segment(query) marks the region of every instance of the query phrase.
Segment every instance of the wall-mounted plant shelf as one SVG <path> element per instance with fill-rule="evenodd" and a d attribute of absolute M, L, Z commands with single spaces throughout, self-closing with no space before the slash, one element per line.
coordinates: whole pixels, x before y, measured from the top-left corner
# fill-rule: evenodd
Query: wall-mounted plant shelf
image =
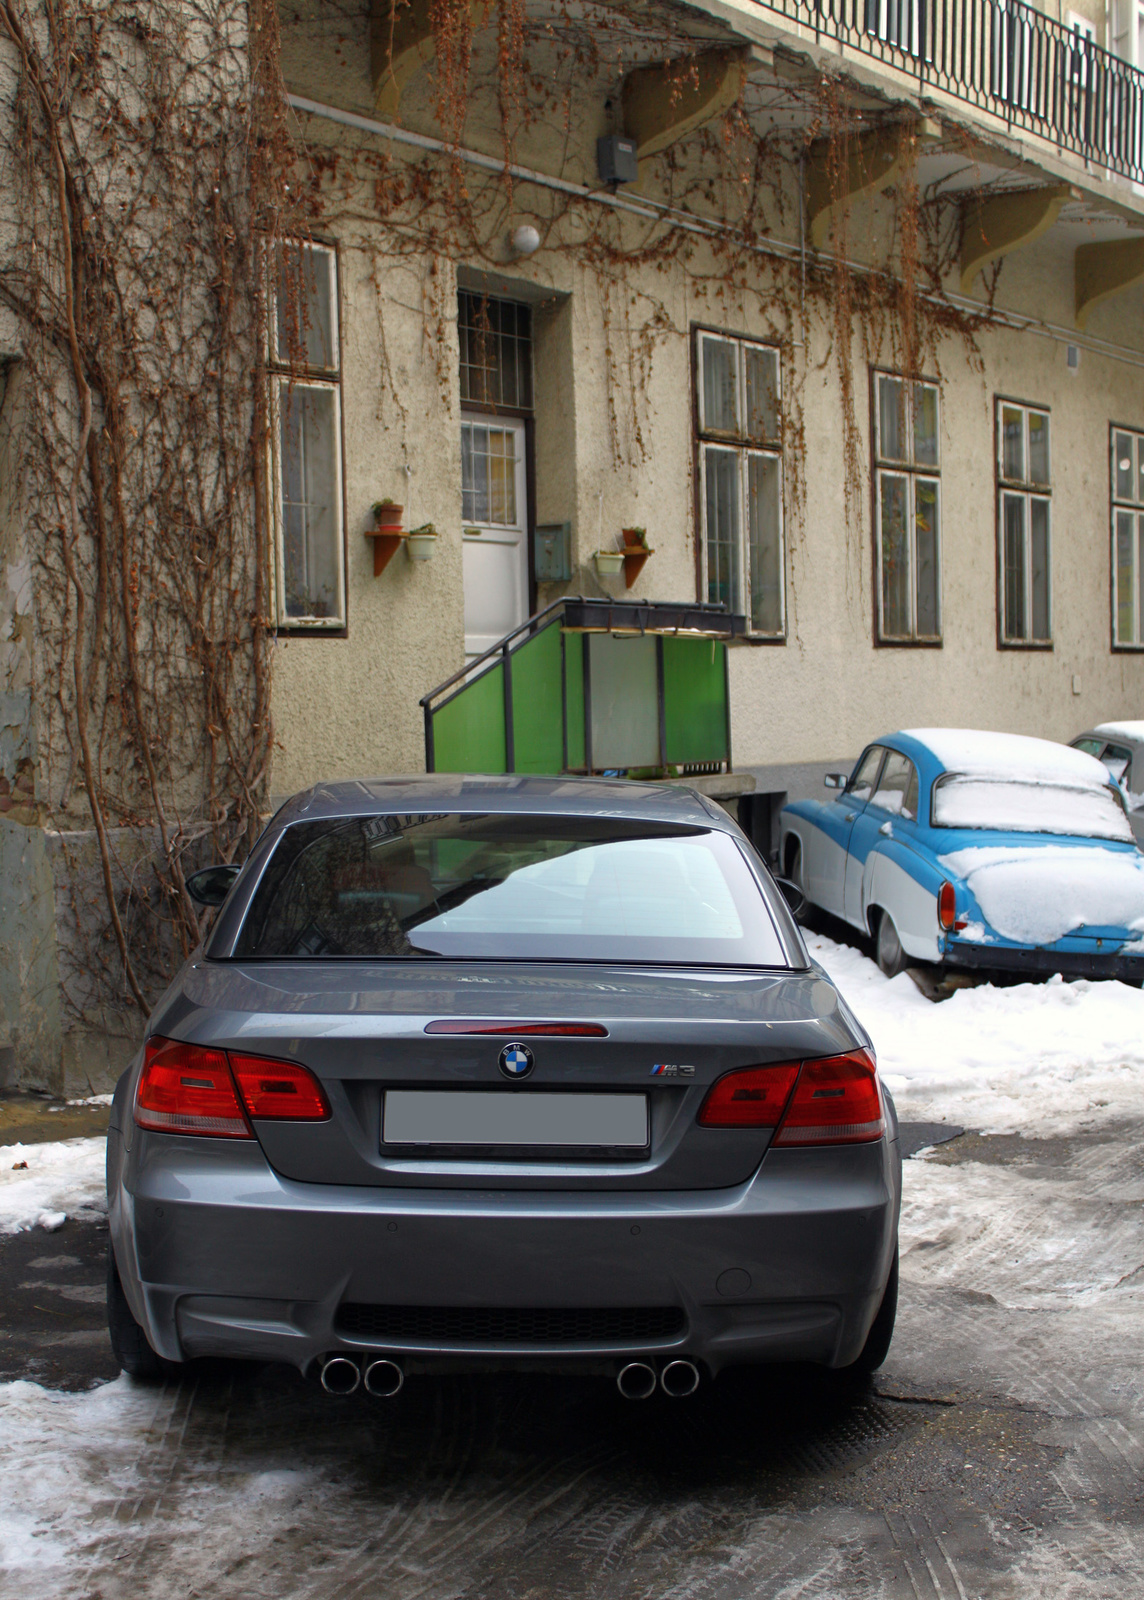
<path fill-rule="evenodd" d="M 403 531 L 386 528 L 374 528 L 366 531 L 366 538 L 373 541 L 374 577 L 380 577 L 406 537 Z"/>
<path fill-rule="evenodd" d="M 630 589 L 637 579 L 650 555 L 655 553 L 644 545 L 639 544 L 625 546 L 622 552 L 626 588 Z"/>

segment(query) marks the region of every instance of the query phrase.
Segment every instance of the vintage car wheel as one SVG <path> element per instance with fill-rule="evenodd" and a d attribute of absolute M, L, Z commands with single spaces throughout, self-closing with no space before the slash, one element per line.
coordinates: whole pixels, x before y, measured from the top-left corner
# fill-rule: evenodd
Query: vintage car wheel
<path fill-rule="evenodd" d="M 909 960 L 901 945 L 896 927 L 889 913 L 883 910 L 879 918 L 876 940 L 876 957 L 878 965 L 886 976 L 892 978 L 906 970 Z"/>
<path fill-rule="evenodd" d="M 143 1329 L 133 1316 L 120 1280 L 113 1248 L 109 1240 L 108 1247 L 107 1297 L 108 1328 L 113 1353 L 122 1370 L 134 1378 L 156 1381 L 179 1372 L 180 1364 L 165 1360 L 153 1350 Z"/>

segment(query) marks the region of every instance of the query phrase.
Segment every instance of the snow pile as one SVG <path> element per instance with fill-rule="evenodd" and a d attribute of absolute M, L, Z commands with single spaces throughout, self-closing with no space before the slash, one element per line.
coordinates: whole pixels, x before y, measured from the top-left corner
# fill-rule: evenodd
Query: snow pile
<path fill-rule="evenodd" d="M 906 973 L 888 981 L 874 963 L 854 950 L 813 933 L 806 939 L 812 957 L 822 964 L 872 1039 L 881 1071 L 903 1120 L 946 1121 L 986 1132 L 1065 1133 L 1119 1117 L 1139 1115 L 1144 1083 L 1144 992 L 1115 982 L 1064 982 L 964 989 L 937 1005 L 924 998 Z"/>
<path fill-rule="evenodd" d="M 932 823 L 937 827 L 1044 833 L 1130 842 L 1134 839 L 1124 809 L 1107 783 L 1103 788 L 985 777 L 953 777 L 942 780 L 933 790 Z"/>
<path fill-rule="evenodd" d="M 1108 738 L 1120 738 L 1144 742 L 1144 721 L 1125 720 L 1121 721 L 1097 724 L 1093 731 Z"/>
<path fill-rule="evenodd" d="M 68 1215 L 105 1212 L 105 1138 L 97 1137 L 56 1142 L 0 1146 L 0 1233 L 15 1233 L 38 1225 L 51 1230 L 60 1227 Z"/>
<path fill-rule="evenodd" d="M 938 858 L 949 875 L 964 879 L 991 927 L 1004 938 L 1035 945 L 1048 944 L 1083 926 L 1144 930 L 1144 857 L 1141 853 L 1045 844 L 1041 846 L 970 847 Z"/>

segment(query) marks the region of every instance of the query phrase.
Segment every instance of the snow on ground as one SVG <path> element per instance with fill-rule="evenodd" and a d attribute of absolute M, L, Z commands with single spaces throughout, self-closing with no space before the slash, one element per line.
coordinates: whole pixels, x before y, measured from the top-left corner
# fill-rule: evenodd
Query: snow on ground
<path fill-rule="evenodd" d="M 1048 982 L 1000 987 L 985 984 L 958 992 L 936 1005 L 924 997 L 906 973 L 889 981 L 867 957 L 820 934 L 807 933 L 808 946 L 872 1037 L 881 1072 L 903 1120 L 945 1121 L 984 1132 L 1013 1132 L 1042 1135 L 1066 1133 L 1126 1116 L 1138 1116 L 1144 1104 L 1144 992 L 1113 981 Z"/>
<path fill-rule="evenodd" d="M 105 1187 L 105 1138 L 97 1137 L 51 1142 L 0 1146 L 0 1234 L 19 1232 L 38 1225 L 51 1230 L 62 1225 L 68 1215 L 89 1215 L 106 1210 Z"/>

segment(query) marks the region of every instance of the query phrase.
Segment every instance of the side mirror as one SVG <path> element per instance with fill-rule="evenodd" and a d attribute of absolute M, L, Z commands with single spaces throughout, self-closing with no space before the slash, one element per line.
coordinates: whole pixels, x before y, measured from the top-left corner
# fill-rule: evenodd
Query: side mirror
<path fill-rule="evenodd" d="M 788 879 L 782 877 L 774 876 L 774 881 L 782 894 L 792 914 L 797 917 L 803 909 L 806 903 L 806 895 L 799 885 Z"/>
<path fill-rule="evenodd" d="M 827 773 L 824 778 L 824 786 L 831 789 L 845 789 L 848 781 L 848 774 L 844 773 Z"/>
<path fill-rule="evenodd" d="M 195 872 L 186 879 L 186 886 L 189 894 L 196 903 L 205 907 L 216 907 L 222 904 L 241 869 L 238 865 L 227 864 L 208 867 Z"/>

